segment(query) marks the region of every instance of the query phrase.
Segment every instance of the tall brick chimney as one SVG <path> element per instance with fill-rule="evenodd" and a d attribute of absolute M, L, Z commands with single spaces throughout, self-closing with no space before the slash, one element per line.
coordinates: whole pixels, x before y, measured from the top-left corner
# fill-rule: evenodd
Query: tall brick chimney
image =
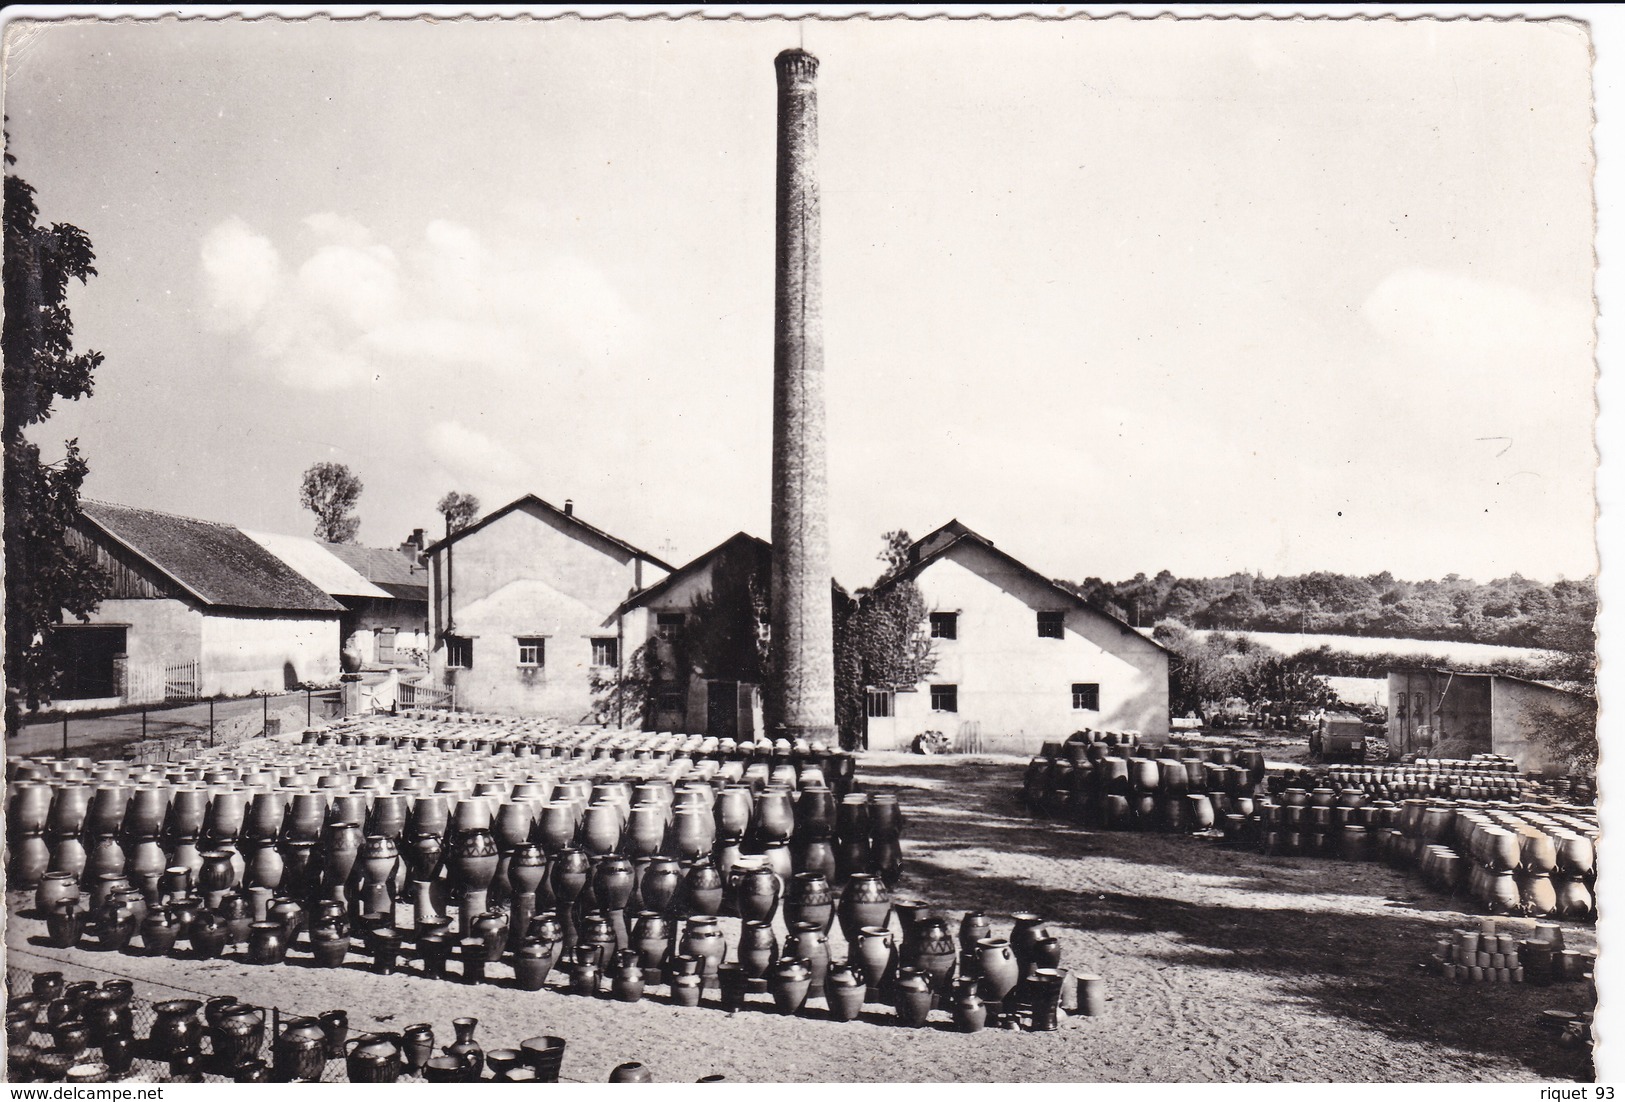
<path fill-rule="evenodd" d="M 835 739 L 835 708 L 831 575 L 829 566 L 820 264 L 820 215 L 816 165 L 817 139 L 816 58 L 800 49 L 787 49 L 776 57 L 778 104 L 772 502 L 772 678 L 764 719 L 774 737 Z"/>

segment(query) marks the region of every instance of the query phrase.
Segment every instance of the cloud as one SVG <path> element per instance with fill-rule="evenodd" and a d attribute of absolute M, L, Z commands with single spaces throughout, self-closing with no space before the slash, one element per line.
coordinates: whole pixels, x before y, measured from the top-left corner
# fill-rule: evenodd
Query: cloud
<path fill-rule="evenodd" d="M 1488 279 L 1432 269 L 1408 268 L 1392 272 L 1372 291 L 1360 309 L 1363 317 L 1379 335 L 1402 350 L 1435 358 L 1470 361 L 1540 353 L 1552 349 L 1555 340 L 1572 346 L 1575 337 L 1590 338 L 1589 307 L 1551 301 L 1518 287 Z"/>
<path fill-rule="evenodd" d="M 306 233 L 289 262 L 270 239 L 234 217 L 205 236 L 200 255 L 205 289 L 216 327 L 247 336 L 252 369 L 259 369 L 300 390 L 331 391 L 377 382 L 411 386 L 442 382 L 452 366 L 466 385 L 501 385 L 545 371 L 555 378 L 628 363 L 642 344 L 642 323 L 610 275 L 587 261 L 549 247 L 543 227 L 525 226 L 499 242 L 489 243 L 467 226 L 444 219 L 428 222 L 419 238 L 400 243 L 382 241 L 365 225 L 337 213 L 323 211 L 302 220 Z"/>
<path fill-rule="evenodd" d="M 432 426 L 426 436 L 428 453 L 458 484 L 470 487 L 485 496 L 516 495 L 523 491 L 531 470 L 530 466 L 508 447 L 486 434 L 455 421 L 441 421 Z"/>
<path fill-rule="evenodd" d="M 208 294 L 209 318 L 219 329 L 230 330 L 248 325 L 269 302 L 282 279 L 280 258 L 273 242 L 234 217 L 216 226 L 204 238 L 201 248 L 201 262 Z"/>

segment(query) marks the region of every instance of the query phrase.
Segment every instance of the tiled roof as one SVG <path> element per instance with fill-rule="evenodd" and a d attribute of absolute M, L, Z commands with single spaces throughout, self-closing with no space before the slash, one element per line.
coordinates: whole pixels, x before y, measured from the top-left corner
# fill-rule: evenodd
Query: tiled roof
<path fill-rule="evenodd" d="M 80 510 L 90 526 L 143 561 L 203 604 L 226 608 L 333 613 L 342 611 L 341 605 L 261 545 L 233 526 L 114 504 L 83 499 Z"/>

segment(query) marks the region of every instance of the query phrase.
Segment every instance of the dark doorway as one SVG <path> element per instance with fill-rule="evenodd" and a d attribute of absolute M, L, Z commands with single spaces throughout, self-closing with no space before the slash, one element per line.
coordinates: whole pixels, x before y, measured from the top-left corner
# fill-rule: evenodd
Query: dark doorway
<path fill-rule="evenodd" d="M 71 625 L 56 627 L 51 634 L 51 645 L 59 673 L 56 695 L 59 699 L 89 699 L 110 698 L 118 695 L 113 659 L 126 655 L 126 628 L 122 626 L 89 626 Z"/>
<path fill-rule="evenodd" d="M 738 683 L 731 681 L 709 681 L 707 696 L 707 734 L 719 738 L 738 738 Z"/>

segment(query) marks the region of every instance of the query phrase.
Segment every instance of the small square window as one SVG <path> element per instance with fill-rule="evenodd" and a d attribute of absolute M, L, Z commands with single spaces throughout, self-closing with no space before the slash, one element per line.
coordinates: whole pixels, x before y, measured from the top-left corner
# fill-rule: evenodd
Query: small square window
<path fill-rule="evenodd" d="M 957 713 L 957 685 L 941 685 L 933 684 L 930 689 L 931 707 L 932 712 Z"/>
<path fill-rule="evenodd" d="M 663 714 L 679 714 L 684 711 L 686 702 L 684 693 L 677 689 L 660 689 L 657 698 L 657 710 Z"/>
<path fill-rule="evenodd" d="M 685 624 L 686 614 L 679 612 L 657 613 L 657 634 L 659 638 L 671 642 L 675 642 L 681 638 Z"/>
<path fill-rule="evenodd" d="M 446 668 L 472 668 L 472 640 L 465 637 L 451 636 L 445 636 Z"/>
<path fill-rule="evenodd" d="M 951 612 L 934 612 L 929 615 L 930 623 L 930 634 L 932 638 L 953 640 L 957 638 L 957 613 Z"/>
<path fill-rule="evenodd" d="M 1072 707 L 1076 710 L 1082 710 L 1099 711 L 1100 707 L 1099 683 L 1073 683 L 1072 688 Z"/>
<path fill-rule="evenodd" d="M 619 663 L 619 639 L 612 638 L 596 638 L 592 640 L 592 666 L 600 668 L 611 667 L 617 667 Z"/>
<path fill-rule="evenodd" d="M 1064 638 L 1064 627 L 1065 613 L 1061 611 L 1038 611 L 1037 616 L 1037 633 L 1038 637 L 1060 639 Z"/>
<path fill-rule="evenodd" d="M 518 665 L 525 667 L 542 667 L 545 663 L 545 638 L 538 637 L 518 638 Z"/>

